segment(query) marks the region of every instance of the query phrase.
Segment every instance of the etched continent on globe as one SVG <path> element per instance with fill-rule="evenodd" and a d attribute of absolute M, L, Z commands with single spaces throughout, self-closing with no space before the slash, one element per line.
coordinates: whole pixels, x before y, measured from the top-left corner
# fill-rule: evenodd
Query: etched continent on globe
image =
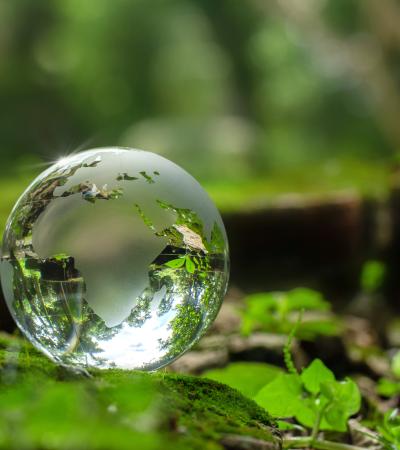
<path fill-rule="evenodd" d="M 86 151 L 63 159 L 39 176 L 20 198 L 9 219 L 3 241 L 1 268 L 2 284 L 8 306 L 20 328 L 35 345 L 55 360 L 69 364 L 110 367 L 153 369 L 169 363 L 196 342 L 217 314 L 226 288 L 228 276 L 228 254 L 225 230 L 219 213 L 205 192 L 191 176 L 173 163 L 154 153 L 120 148 L 106 148 Z"/>

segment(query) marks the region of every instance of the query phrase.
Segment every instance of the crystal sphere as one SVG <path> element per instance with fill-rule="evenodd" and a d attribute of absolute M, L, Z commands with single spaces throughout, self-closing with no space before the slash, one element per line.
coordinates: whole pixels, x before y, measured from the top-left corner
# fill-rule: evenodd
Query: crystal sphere
<path fill-rule="evenodd" d="M 8 308 L 22 332 L 35 346 L 56 362 L 74 366 L 153 370 L 166 365 L 184 353 L 199 339 L 216 317 L 225 294 L 228 280 L 228 248 L 226 234 L 220 214 L 206 193 L 194 178 L 172 162 L 152 152 L 114 147 L 89 150 L 63 158 L 36 178 L 19 199 L 8 220 L 2 243 L 2 255 L 0 264 L 1 282 Z"/>

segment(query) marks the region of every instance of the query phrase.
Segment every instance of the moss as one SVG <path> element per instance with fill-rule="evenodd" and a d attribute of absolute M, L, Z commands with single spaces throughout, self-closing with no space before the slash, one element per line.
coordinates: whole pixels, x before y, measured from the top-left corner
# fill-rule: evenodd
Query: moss
<path fill-rule="evenodd" d="M 264 410 L 232 388 L 211 380 L 161 372 L 151 374 L 142 372 L 114 370 L 74 373 L 53 363 L 34 349 L 25 340 L 0 333 L 0 448 L 24 450 L 29 449 L 120 449 L 138 448 L 142 450 L 163 449 L 189 449 L 216 450 L 222 448 L 220 441 L 225 434 L 247 435 L 275 443 L 279 449 L 279 437 L 275 436 L 273 424 L 269 416 Z"/>
<path fill-rule="evenodd" d="M 243 396 L 236 390 L 215 381 L 193 377 L 169 374 L 160 376 L 161 385 L 170 411 L 179 429 L 185 430 L 185 440 L 188 448 L 219 448 L 219 446 L 213 445 L 225 434 L 239 434 L 248 435 L 272 442 L 279 442 L 278 437 L 273 434 L 271 426 L 272 422 L 269 414 L 251 400 Z M 205 447 L 206 441 L 209 445 Z"/>
<path fill-rule="evenodd" d="M 26 341 L 16 336 L 12 336 L 0 332 L 0 368 L 4 378 L 4 374 L 10 371 L 18 373 L 18 378 L 28 374 L 29 376 L 36 375 L 42 377 L 46 376 L 51 377 L 56 377 L 63 372 L 67 372 L 53 363 L 34 348 Z"/>

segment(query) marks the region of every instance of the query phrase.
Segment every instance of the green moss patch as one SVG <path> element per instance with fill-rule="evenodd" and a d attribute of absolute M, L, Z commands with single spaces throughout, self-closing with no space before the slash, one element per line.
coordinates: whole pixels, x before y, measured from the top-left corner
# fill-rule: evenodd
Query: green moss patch
<path fill-rule="evenodd" d="M 271 442 L 279 448 L 280 438 L 275 435 L 273 424 L 269 416 L 264 410 L 232 388 L 211 380 L 160 372 L 152 374 L 132 371 L 111 370 L 105 371 L 94 371 L 89 374 L 72 372 L 68 369 L 57 366 L 35 350 L 24 340 L 0 333 L 0 449 L 34 450 L 39 449 L 88 449 L 138 449 L 142 450 L 159 449 L 223 449 L 221 441 L 225 435 L 245 435 Z"/>
<path fill-rule="evenodd" d="M 279 439 L 273 432 L 271 428 L 271 418 L 266 412 L 252 401 L 243 396 L 237 391 L 227 386 L 211 380 L 178 375 L 165 375 L 160 378 L 167 405 L 173 405 L 172 416 L 183 435 L 188 448 L 208 449 L 221 448 L 216 444 L 224 434 L 237 434 L 253 436 L 266 441 L 279 443 Z"/>

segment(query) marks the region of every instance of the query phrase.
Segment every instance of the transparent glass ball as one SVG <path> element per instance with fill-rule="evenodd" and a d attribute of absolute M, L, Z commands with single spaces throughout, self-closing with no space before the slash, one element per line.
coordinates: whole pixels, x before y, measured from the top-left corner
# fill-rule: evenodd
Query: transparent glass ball
<path fill-rule="evenodd" d="M 1 281 L 7 304 L 19 328 L 32 343 L 56 362 L 77 366 L 154 370 L 171 362 L 187 350 L 199 339 L 216 317 L 226 291 L 228 279 L 228 248 L 226 234 L 220 214 L 206 193 L 192 176 L 170 161 L 154 153 L 131 149 L 105 148 L 85 151 L 62 159 L 35 179 L 17 202 L 8 220 L 2 244 Z"/>

